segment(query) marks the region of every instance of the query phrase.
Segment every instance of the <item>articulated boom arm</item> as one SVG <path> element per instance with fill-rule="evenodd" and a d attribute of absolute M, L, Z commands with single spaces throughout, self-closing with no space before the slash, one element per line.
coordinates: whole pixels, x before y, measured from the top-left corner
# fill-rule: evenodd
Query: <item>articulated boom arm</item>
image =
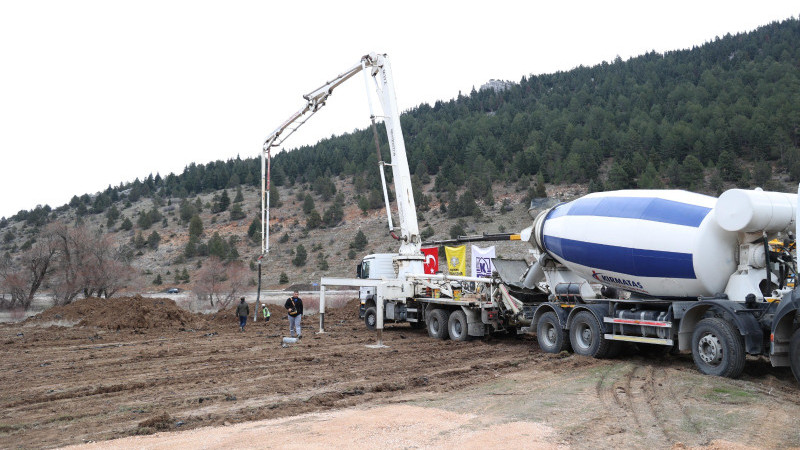
<path fill-rule="evenodd" d="M 373 69 L 372 74 L 377 85 L 377 90 L 384 114 L 384 123 L 387 133 L 392 163 L 388 164 L 381 160 L 379 146 L 378 156 L 383 182 L 383 166 L 390 165 L 392 169 L 400 225 L 399 236 L 396 236 L 401 242 L 399 252 L 400 256 L 409 256 L 413 257 L 420 255 L 421 239 L 419 235 L 419 231 L 406 150 L 400 122 L 400 114 L 395 95 L 393 80 L 387 55 L 375 55 L 370 55 Z M 388 196 L 385 191 L 385 198 L 390 231 L 395 236 L 392 225 Z M 374 125 L 374 115 L 371 110 L 371 117 Z M 420 263 L 419 273 L 422 272 Z M 376 136 L 376 148 L 378 144 Z"/>
<path fill-rule="evenodd" d="M 405 146 L 400 124 L 400 120 L 388 58 L 383 54 L 371 53 L 362 57 L 360 63 L 304 96 L 306 103 L 302 108 L 293 114 L 269 135 L 264 142 L 262 154 L 262 258 L 269 250 L 269 224 L 270 154 L 271 148 L 279 146 L 313 115 L 323 107 L 334 89 L 363 70 L 369 92 L 368 74 L 373 77 L 384 114 L 383 118 L 387 133 L 391 156 L 391 164 L 381 160 L 379 146 L 378 157 L 381 171 L 390 230 L 397 239 L 401 240 L 400 255 L 414 257 L 420 255 L 420 240 L 417 219 Z M 387 165 L 392 168 L 400 222 L 399 237 L 393 228 L 382 168 Z M 375 120 L 370 101 L 370 112 L 374 130 Z M 376 134 L 376 147 L 378 143 Z"/>

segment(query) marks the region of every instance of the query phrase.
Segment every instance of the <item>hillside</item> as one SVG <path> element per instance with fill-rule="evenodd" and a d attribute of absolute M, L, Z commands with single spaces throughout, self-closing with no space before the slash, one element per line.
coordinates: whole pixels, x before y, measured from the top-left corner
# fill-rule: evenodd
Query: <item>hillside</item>
<path fill-rule="evenodd" d="M 713 194 L 734 186 L 791 190 L 800 173 L 800 21 L 791 19 L 744 34 L 728 35 L 688 50 L 658 53 L 550 74 L 522 77 L 519 83 L 506 83 L 504 89 L 482 89 L 450 101 L 419 105 L 401 115 L 422 229 L 435 238 L 446 238 L 459 220 L 466 233 L 517 231 L 529 224 L 525 205 L 545 185 L 551 199 L 566 200 L 584 192 L 608 189 L 677 187 Z M 226 261 L 242 261 L 247 269 L 248 282 L 253 284 L 259 237 L 252 232 L 258 229 L 260 162 L 256 157 L 189 165 L 181 174 L 153 175 L 88 195 L 74 196 L 70 203 L 54 209 L 45 204 L 0 221 L 0 269 L 6 293 L 13 277 L 43 245 L 42 231 L 54 223 L 84 226 L 114 242 L 116 259 L 135 268 L 140 278 L 127 284 L 132 288 L 192 287 L 197 273 L 212 254 Z M 288 276 L 285 285 L 315 283 L 321 275 L 351 276 L 357 255 L 375 251 L 393 251 L 396 246 L 387 235 L 377 160 L 370 130 L 360 130 L 274 156 L 272 197 L 283 202 L 272 210 L 271 253 L 266 261 L 265 284 L 277 287 L 282 271 Z M 369 241 L 366 248 L 351 252 L 350 245 L 360 227 Z M 45 266 L 40 282 L 45 290 L 55 285 Z M 293 265 L 301 244 L 308 254 L 304 265 Z M 525 256 L 527 248 L 502 248 L 510 256 Z"/>
<path fill-rule="evenodd" d="M 308 219 L 297 196 L 312 190 L 308 186 L 280 187 L 275 191 L 282 200 L 280 206 L 271 208 L 270 252 L 265 260 L 262 281 L 266 289 L 286 288 L 292 285 L 310 286 L 323 276 L 354 277 L 357 259 L 367 253 L 396 251 L 397 245 L 389 235 L 384 210 L 371 210 L 365 214 L 358 208 L 355 191 L 350 183 L 336 179 L 337 190 L 344 199 L 343 218 L 337 225 L 329 228 L 306 229 Z M 172 287 L 191 290 L 207 255 L 187 257 L 186 248 L 189 239 L 189 224 L 180 218 L 179 198 L 168 198 L 157 208 L 164 218 L 146 229 L 136 224 L 129 231 L 121 228 L 126 218 L 133 222 L 153 209 L 153 199 L 143 198 L 127 206 L 121 204 L 120 216 L 110 228 L 105 214 L 90 214 L 81 217 L 71 210 L 51 212 L 52 219 L 70 224 L 81 223 L 90 229 L 102 230 L 118 245 L 126 247 L 132 255 L 132 264 L 139 275 L 128 291 L 135 292 L 142 290 L 163 291 Z M 248 285 L 253 286 L 257 278 L 255 262 L 260 253 L 260 242 L 249 238 L 248 231 L 253 219 L 260 215 L 260 197 L 256 188 L 246 187 L 241 190 L 243 199 L 240 205 L 247 213 L 245 218 L 232 221 L 230 211 L 211 212 L 214 200 L 219 193 L 202 194 L 190 199 L 193 205 L 197 199 L 204 208 L 198 215 L 203 224 L 204 231 L 200 239 L 201 244 L 208 243 L 216 232 L 235 249 L 236 259 L 245 262 L 248 269 Z M 493 206 L 481 205 L 481 220 L 469 219 L 463 231 L 469 233 L 489 233 L 518 231 L 530 224 L 527 206 L 521 202 L 527 193 L 512 187 L 498 186 L 498 203 Z M 21 222 L 13 222 L 3 230 L 4 236 L 14 236 L 9 240 L 4 239 L 3 249 L 10 254 L 21 255 L 35 242 L 40 229 Z M 435 233 L 429 239 L 445 239 L 450 237 L 450 228 L 458 223 L 459 218 L 449 218 L 438 210 L 438 204 L 432 204 L 429 211 L 420 212 L 420 228 L 431 227 Z M 498 252 L 509 257 L 524 257 L 528 251 L 527 243 L 499 243 Z M 363 250 L 351 252 L 350 245 L 359 229 L 367 236 L 367 245 Z M 298 245 L 303 245 L 308 254 L 306 263 L 300 267 L 292 263 Z M 554 195 L 575 196 L 580 190 L 576 187 L 553 191 Z M 330 209 L 334 202 L 333 198 L 326 202 L 315 195 L 318 210 Z M 147 237 L 156 232 L 160 237 L 156 249 L 146 244 Z M 287 273 L 288 283 L 279 283 L 280 273 Z M 143 237 L 142 247 L 136 247 L 137 235 Z M 190 281 L 175 278 L 186 272 Z M 159 286 L 152 283 L 160 275 L 162 282 Z M 505 199 L 508 211 L 500 212 Z"/>

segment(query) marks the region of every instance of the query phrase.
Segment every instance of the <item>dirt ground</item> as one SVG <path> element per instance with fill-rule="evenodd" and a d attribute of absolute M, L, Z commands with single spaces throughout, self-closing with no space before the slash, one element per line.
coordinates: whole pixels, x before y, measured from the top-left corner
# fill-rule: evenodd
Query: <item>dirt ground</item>
<path fill-rule="evenodd" d="M 239 331 L 231 310 L 210 317 L 186 313 L 169 300 L 134 297 L 112 305 L 81 303 L 49 310 L 21 324 L 0 326 L 0 448 L 45 448 L 93 442 L 108 446 L 107 440 L 128 437 L 113 444 L 123 448 L 224 447 L 452 447 L 698 448 L 787 448 L 800 446 L 800 388 L 788 370 L 771 368 L 767 360 L 752 358 L 740 380 L 703 376 L 694 369 L 690 355 L 640 356 L 633 348 L 612 360 L 596 360 L 565 353 L 558 355 L 541 353 L 533 337 L 498 337 L 467 342 L 437 341 L 406 325 L 389 325 L 384 333 L 385 349 L 368 348 L 376 339 L 357 318 L 357 302 L 327 312 L 325 334 L 316 334 L 318 316 L 305 317 L 304 338 L 297 344 L 282 348 L 280 339 L 288 331 L 288 320 L 277 313 L 269 323 L 249 324 L 245 333 Z"/>

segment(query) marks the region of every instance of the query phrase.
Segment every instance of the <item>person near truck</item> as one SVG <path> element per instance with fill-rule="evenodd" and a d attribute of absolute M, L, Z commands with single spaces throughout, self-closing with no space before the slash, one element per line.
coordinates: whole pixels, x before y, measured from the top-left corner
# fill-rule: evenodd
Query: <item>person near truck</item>
<path fill-rule="evenodd" d="M 288 298 L 284 306 L 285 306 L 288 312 L 288 316 L 290 328 L 290 335 L 293 337 L 301 338 L 301 321 L 303 313 L 303 305 L 302 301 L 299 297 L 298 291 L 294 291 L 292 297 Z"/>
<path fill-rule="evenodd" d="M 240 303 L 237 307 L 236 313 L 239 317 L 239 322 L 241 331 L 243 332 L 245 328 L 247 320 L 247 316 L 249 315 L 249 305 L 245 302 L 245 298 L 241 297 Z"/>

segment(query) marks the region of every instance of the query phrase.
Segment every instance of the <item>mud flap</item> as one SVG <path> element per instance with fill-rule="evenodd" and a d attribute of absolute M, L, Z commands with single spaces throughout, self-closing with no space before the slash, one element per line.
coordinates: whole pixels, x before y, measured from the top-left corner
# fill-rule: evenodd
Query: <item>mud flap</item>
<path fill-rule="evenodd" d="M 484 325 L 482 321 L 480 312 L 473 309 L 461 307 L 466 315 L 468 327 L 468 335 L 473 336 L 482 337 L 485 333 L 485 329 Z"/>

